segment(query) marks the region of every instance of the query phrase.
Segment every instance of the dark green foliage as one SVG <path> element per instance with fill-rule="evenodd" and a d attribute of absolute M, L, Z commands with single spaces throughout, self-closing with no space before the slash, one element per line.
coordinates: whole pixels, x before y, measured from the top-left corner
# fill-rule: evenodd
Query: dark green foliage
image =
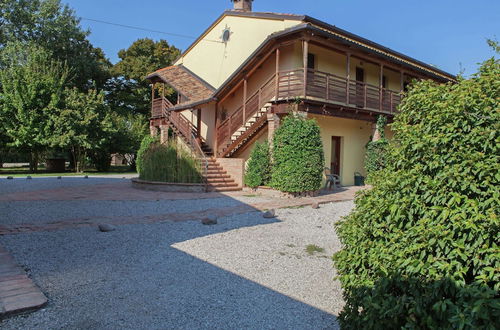
<path fill-rule="evenodd" d="M 456 84 L 439 85 L 430 81 L 417 82 L 401 104 L 401 111 L 392 126 L 396 142 L 390 152 L 390 162 L 372 178 L 373 189 L 364 191 L 357 199 L 355 210 L 336 226 L 344 249 L 333 257 L 345 293 L 346 307 L 339 317 L 342 327 L 347 329 L 368 328 L 425 328 L 460 329 L 495 328 L 500 318 L 500 251 L 499 247 L 500 175 L 500 63 L 492 58 L 482 65 L 478 74 L 467 80 L 461 80 Z"/>
<path fill-rule="evenodd" d="M 120 60 L 111 70 L 114 78 L 108 82 L 109 101 L 116 110 L 123 114 L 127 114 L 131 112 L 145 116 L 145 122 L 150 114 L 151 90 L 150 83 L 146 78 L 147 75 L 161 68 L 170 66 L 180 54 L 180 50 L 173 46 L 168 44 L 165 40 L 154 41 L 147 38 L 137 40 L 127 49 L 120 50 L 118 54 Z M 173 89 L 167 87 L 165 93 L 166 97 L 175 96 Z M 171 97 L 173 103 L 175 98 Z M 160 90 L 157 94 L 161 94 Z"/>
<path fill-rule="evenodd" d="M 256 143 L 254 148 L 251 153 L 250 158 L 248 162 L 246 171 L 245 176 L 245 184 L 251 188 L 255 188 L 259 186 L 264 186 L 269 184 L 271 177 L 270 151 L 268 141 L 261 143 Z"/>
<path fill-rule="evenodd" d="M 365 163 L 365 168 L 368 174 L 370 174 L 386 167 L 388 160 L 388 154 L 389 142 L 385 136 L 385 127 L 387 123 L 387 118 L 384 116 L 379 116 L 377 120 L 377 130 L 380 135 L 380 139 L 376 141 L 371 141 L 367 144 L 366 148 Z"/>
<path fill-rule="evenodd" d="M 182 147 L 174 143 L 163 144 L 159 143 L 157 139 L 153 138 L 145 138 L 141 146 L 138 156 L 137 166 L 140 179 L 148 181 L 176 183 L 202 183 L 202 178 L 201 169 L 198 160 Z"/>
<path fill-rule="evenodd" d="M 140 147 L 137 153 L 137 158 L 136 165 L 138 174 L 139 173 L 143 172 L 143 160 L 147 151 L 151 148 L 153 144 L 159 143 L 159 139 L 158 137 L 154 137 L 148 134 L 149 135 L 145 135 L 140 145 Z"/>
<path fill-rule="evenodd" d="M 271 185 L 275 189 L 286 192 L 299 192 L 314 191 L 320 189 L 323 177 L 324 163 L 324 155 L 319 126 L 317 124 L 315 120 L 307 120 L 297 116 L 291 115 L 285 117 L 281 125 L 276 131 L 274 135 L 273 158 L 273 165 Z"/>
<path fill-rule="evenodd" d="M 1 0 L 0 5 L 0 49 L 10 42 L 20 42 L 24 44 L 34 43 L 38 46 L 51 52 L 56 60 L 67 64 L 71 69 L 74 79 L 66 83 L 72 83 L 67 87 L 77 87 L 81 89 L 93 88 L 95 83 L 100 88 L 109 77 L 108 70 L 111 65 L 104 55 L 101 49 L 93 47 L 87 38 L 90 32 L 83 30 L 80 26 L 80 20 L 72 9 L 65 5 L 61 4 L 60 0 Z"/>

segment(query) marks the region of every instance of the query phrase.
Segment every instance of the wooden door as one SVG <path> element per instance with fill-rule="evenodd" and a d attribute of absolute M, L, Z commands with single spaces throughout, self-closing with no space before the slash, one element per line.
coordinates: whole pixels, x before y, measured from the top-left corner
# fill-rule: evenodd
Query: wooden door
<path fill-rule="evenodd" d="M 341 145 L 341 137 L 337 136 L 332 136 L 332 140 L 331 159 L 331 166 L 330 164 L 331 174 L 341 175 L 340 174 L 340 165 Z"/>
<path fill-rule="evenodd" d="M 364 95 L 364 69 L 359 67 L 356 67 L 356 103 L 355 101 L 356 106 L 360 107 L 364 107 L 364 100 L 365 96 Z"/>

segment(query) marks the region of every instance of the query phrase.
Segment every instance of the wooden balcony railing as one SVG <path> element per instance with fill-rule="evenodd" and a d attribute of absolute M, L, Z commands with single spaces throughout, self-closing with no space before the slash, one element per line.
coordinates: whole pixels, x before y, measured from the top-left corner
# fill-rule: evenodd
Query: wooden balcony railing
<path fill-rule="evenodd" d="M 173 105 L 168 99 L 164 97 L 159 97 L 161 98 L 156 98 L 152 100 L 152 107 L 151 112 L 152 110 L 151 117 L 154 118 L 160 118 L 164 116 L 164 110 L 173 107 Z"/>
<path fill-rule="evenodd" d="M 278 99 L 311 98 L 343 104 L 354 107 L 392 114 L 396 112 L 397 107 L 401 101 L 401 94 L 397 92 L 362 82 L 347 79 L 347 78 L 316 70 L 308 69 L 306 77 L 302 68 L 296 70 L 284 71 L 279 73 L 278 94 Z M 307 84 L 304 89 L 304 78 L 306 78 Z"/>

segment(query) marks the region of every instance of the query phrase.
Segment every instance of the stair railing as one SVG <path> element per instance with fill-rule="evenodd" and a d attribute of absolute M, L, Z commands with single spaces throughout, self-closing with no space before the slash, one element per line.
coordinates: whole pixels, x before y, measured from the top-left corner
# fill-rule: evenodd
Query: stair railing
<path fill-rule="evenodd" d="M 217 145 L 219 150 L 229 144 L 232 136 L 240 127 L 245 126 L 249 119 L 256 114 L 259 110 L 263 108 L 265 104 L 272 100 L 272 98 L 276 96 L 276 76 L 274 73 L 256 92 L 246 99 L 245 106 L 242 105 L 226 119 L 217 126 Z"/>
<path fill-rule="evenodd" d="M 169 124 L 173 126 L 182 136 L 187 143 L 193 153 L 200 163 L 200 167 L 203 183 L 207 184 L 208 165 L 209 163 L 207 158 L 201 147 L 201 143 L 203 140 L 198 133 L 198 128 L 190 121 L 180 112 L 174 111 L 168 111 L 169 107 L 164 107 L 163 112 L 164 116 Z"/>

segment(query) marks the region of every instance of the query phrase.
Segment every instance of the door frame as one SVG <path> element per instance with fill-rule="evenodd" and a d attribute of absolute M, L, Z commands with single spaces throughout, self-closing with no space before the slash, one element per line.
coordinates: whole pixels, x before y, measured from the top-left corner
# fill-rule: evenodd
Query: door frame
<path fill-rule="evenodd" d="M 340 136 L 332 136 L 331 139 L 331 147 L 330 164 L 331 174 L 341 175 L 341 163 L 342 159 L 341 155 L 342 147 L 342 137 Z M 335 151 L 336 149 L 335 155 L 337 159 L 337 162 L 334 162 L 334 153 L 333 151 L 335 147 Z"/>

